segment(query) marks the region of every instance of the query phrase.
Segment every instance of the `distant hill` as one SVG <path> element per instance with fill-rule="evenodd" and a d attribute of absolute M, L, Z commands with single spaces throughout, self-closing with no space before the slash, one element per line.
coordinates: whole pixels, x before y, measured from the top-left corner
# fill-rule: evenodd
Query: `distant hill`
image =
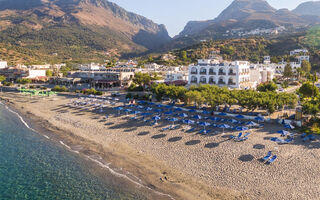
<path fill-rule="evenodd" d="M 146 51 L 155 49 L 171 40 L 164 25 L 159 25 L 144 17 L 127 11 L 115 4 L 106 0 L 0 0 L 0 43 L 3 43 L 2 48 L 7 47 L 12 49 L 20 54 L 31 51 L 34 57 L 45 57 L 50 60 L 69 59 L 75 60 L 84 59 L 104 59 L 112 55 L 120 55 L 124 53 L 140 53 Z M 18 58 L 13 59 L 7 51 L 0 51 L 0 57 L 18 62 Z M 28 56 L 26 54 L 24 61 L 31 61 L 32 55 Z"/>
<path fill-rule="evenodd" d="M 311 15 L 320 16 L 320 1 L 310 1 L 301 4 L 295 9 L 292 12 L 299 15 Z"/>
<path fill-rule="evenodd" d="M 320 24 L 320 18 L 319 16 L 299 14 L 299 8 L 292 12 L 287 9 L 282 9 L 278 10 L 269 5 L 267 1 L 263 0 L 234 0 L 219 16 L 214 19 L 203 21 L 192 21 L 187 24 L 184 29 L 179 35 L 175 37 L 171 44 L 167 45 L 167 48 L 179 48 L 193 44 L 203 40 L 213 40 L 239 38 L 257 36 L 263 36 L 272 37 L 283 34 L 291 34 L 291 33 L 304 31 L 312 26 Z M 316 4 L 319 2 L 313 2 Z"/>

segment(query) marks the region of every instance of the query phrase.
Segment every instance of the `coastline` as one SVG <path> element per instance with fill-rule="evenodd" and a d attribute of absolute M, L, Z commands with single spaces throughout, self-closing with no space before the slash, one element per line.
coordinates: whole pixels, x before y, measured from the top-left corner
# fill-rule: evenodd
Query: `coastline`
<path fill-rule="evenodd" d="M 128 144 L 122 143 L 117 143 L 105 145 L 82 137 L 74 131 L 50 122 L 50 117 L 46 118 L 38 115 L 31 111 L 26 109 L 25 104 L 14 100 L 18 93 L 10 93 L 11 97 L 0 95 L 2 101 L 16 112 L 36 131 L 48 139 L 58 142 L 63 146 L 74 153 L 78 153 L 100 166 L 113 173 L 145 188 L 163 197 L 163 199 L 212 199 L 248 199 L 245 195 L 230 189 L 217 188 L 214 190 L 192 177 L 185 175 L 178 170 L 168 166 L 164 163 L 153 158 L 145 152 L 138 151 Z M 45 135 L 41 133 L 50 133 Z"/>
<path fill-rule="evenodd" d="M 278 124 L 266 123 L 263 128 L 250 129 L 251 134 L 246 142 L 236 142 L 228 138 L 232 135 L 237 135 L 238 131 L 227 131 L 223 133 L 217 128 L 218 133 L 204 136 L 200 134 L 186 132 L 181 129 L 162 131 L 162 128 L 172 124 L 162 119 L 158 125 L 151 126 L 140 120 L 131 120 L 129 116 L 121 115 L 111 107 L 105 108 L 104 114 L 96 112 L 91 108 L 68 107 L 69 103 L 76 99 L 74 96 L 32 97 L 17 93 L 1 93 L 0 97 L 9 101 L 8 105 L 16 109 L 27 120 L 34 122 L 32 128 L 52 132 L 48 137 L 56 139 L 60 144 L 73 151 L 78 151 L 81 155 L 88 156 L 100 162 L 92 161 L 103 168 L 104 165 L 155 191 L 170 195 L 175 199 L 291 199 L 318 199 L 320 192 L 320 176 L 318 169 L 320 154 L 320 137 L 316 136 L 316 141 L 303 142 L 299 134 L 294 134 L 294 142 L 286 145 L 280 145 L 269 138 L 280 137 L 277 131 L 282 130 L 283 126 Z M 277 161 L 269 165 L 261 161 L 268 151 L 278 156 Z M 106 120 L 105 116 L 106 113 L 111 114 Z M 168 200 L 168 195 L 163 197 Z"/>

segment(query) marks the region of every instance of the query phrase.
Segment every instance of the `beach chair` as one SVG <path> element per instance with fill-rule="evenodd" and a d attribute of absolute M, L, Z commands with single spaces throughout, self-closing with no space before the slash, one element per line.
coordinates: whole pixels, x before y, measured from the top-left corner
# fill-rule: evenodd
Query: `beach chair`
<path fill-rule="evenodd" d="M 307 133 L 304 133 L 299 137 L 304 138 L 307 136 Z"/>
<path fill-rule="evenodd" d="M 241 137 L 243 133 L 241 132 L 237 135 L 239 136 L 230 136 L 230 139 L 234 139 L 235 140 L 241 138 Z"/>
<path fill-rule="evenodd" d="M 266 156 L 261 159 L 264 161 L 265 161 L 269 160 L 272 155 L 272 151 L 269 151 Z"/>
<path fill-rule="evenodd" d="M 277 156 L 275 154 L 271 159 L 267 161 L 268 164 L 272 164 L 277 158 Z"/>

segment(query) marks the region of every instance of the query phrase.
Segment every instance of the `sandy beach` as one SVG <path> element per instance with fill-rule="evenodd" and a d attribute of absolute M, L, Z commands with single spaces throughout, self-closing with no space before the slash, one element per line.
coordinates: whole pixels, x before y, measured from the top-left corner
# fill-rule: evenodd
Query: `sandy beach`
<path fill-rule="evenodd" d="M 54 132 L 58 138 L 73 149 L 88 155 L 98 156 L 107 163 L 111 163 L 112 167 L 128 172 L 141 181 L 142 184 L 165 194 L 169 194 L 175 199 L 298 199 L 319 199 L 320 193 L 320 175 L 319 171 L 320 157 L 320 144 L 318 135 L 315 141 L 303 142 L 299 135 L 295 135 L 293 144 L 280 145 L 269 138 L 281 136 L 276 131 L 282 130 L 283 126 L 275 124 L 265 124 L 264 128 L 254 129 L 248 140 L 243 142 L 236 142 L 229 139 L 230 135 L 235 135 L 240 132 L 229 132 L 216 129 L 219 133 L 204 136 L 196 133 L 187 133 L 181 129 L 161 131 L 163 127 L 169 126 L 170 122 L 160 120 L 158 125 L 152 126 L 140 120 L 132 120 L 130 116 L 123 114 L 119 116 L 115 110 L 110 107 L 105 109 L 103 113 L 98 113 L 88 109 L 72 107 L 67 105 L 78 98 L 67 96 L 37 97 L 25 96 L 19 93 L 0 93 L 1 98 L 10 106 L 16 109 L 26 118 L 34 122 L 36 128 L 43 128 Z M 273 164 L 267 165 L 259 160 L 266 155 L 269 150 L 279 157 Z M 110 114 L 108 118 L 104 118 L 106 114 Z M 164 199 L 168 199 L 168 196 L 164 195 Z"/>

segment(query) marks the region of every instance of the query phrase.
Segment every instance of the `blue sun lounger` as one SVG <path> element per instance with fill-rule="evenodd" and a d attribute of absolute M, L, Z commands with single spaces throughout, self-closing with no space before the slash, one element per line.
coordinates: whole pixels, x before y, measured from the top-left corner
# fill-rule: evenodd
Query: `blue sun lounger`
<path fill-rule="evenodd" d="M 267 161 L 268 164 L 272 164 L 277 158 L 277 156 L 275 154 L 271 159 Z"/>
<path fill-rule="evenodd" d="M 200 131 L 199 134 L 201 134 L 205 135 L 211 132 L 209 131 L 211 130 L 206 130 L 204 129 Z"/>
<path fill-rule="evenodd" d="M 236 139 L 234 140 L 241 138 L 243 133 L 241 132 L 237 135 L 239 136 L 230 136 L 230 139 Z"/>
<path fill-rule="evenodd" d="M 269 151 L 265 157 L 261 159 L 264 161 L 265 161 L 269 160 L 272 155 L 272 151 Z"/>

